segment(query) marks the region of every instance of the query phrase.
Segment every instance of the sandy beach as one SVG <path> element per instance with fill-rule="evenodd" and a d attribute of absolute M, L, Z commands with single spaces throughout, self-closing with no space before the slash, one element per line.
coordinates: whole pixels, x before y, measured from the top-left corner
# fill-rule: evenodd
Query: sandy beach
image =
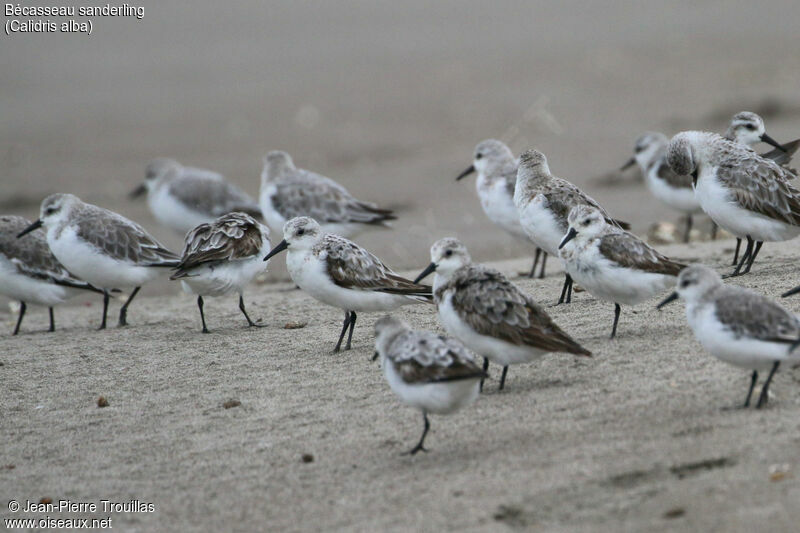
<path fill-rule="evenodd" d="M 497 393 L 498 367 L 475 406 L 449 417 L 433 417 L 427 455 L 401 456 L 419 438 L 422 417 L 396 400 L 372 357 L 374 315 L 360 314 L 352 352 L 331 355 L 343 316 L 292 287 L 280 256 L 267 277 L 246 295 L 248 311 L 268 327 L 247 330 L 234 296 L 206 301 L 209 335 L 201 335 L 196 303 L 166 279 L 146 286 L 129 310 L 129 328 L 98 331 L 101 300 L 83 296 L 56 310 L 57 332 L 48 334 L 46 309 L 30 307 L 20 336 L 10 337 L 17 316 L 7 299 L 0 298 L 0 517 L 108 518 L 121 531 L 506 531 L 795 531 L 800 520 L 800 369 L 778 374 L 766 410 L 725 409 L 742 403 L 749 381 L 747 373 L 714 360 L 692 339 L 680 302 L 658 313 L 655 300 L 623 311 L 617 340 L 608 341 L 614 307 L 579 292 L 571 305 L 547 309 L 561 326 L 595 354 L 591 359 L 556 354 L 511 369 L 505 392 Z M 770 135 L 784 143 L 800 135 L 800 45 L 796 3 L 785 0 L 733 6 L 714 1 L 647 4 L 420 2 L 261 3 L 250 2 L 146 2 L 143 18 L 96 18 L 92 36 L 54 33 L 1 35 L 0 213 L 36 218 L 44 195 L 67 191 L 136 220 L 172 249 L 180 250 L 182 237 L 157 224 L 144 203 L 126 197 L 143 179 L 145 162 L 160 155 L 221 172 L 249 193 L 257 196 L 262 157 L 271 148 L 289 151 L 298 165 L 334 177 L 359 197 L 398 210 L 394 229 L 368 232 L 356 239 L 390 265 L 413 276 L 428 264 L 428 248 L 439 236 L 458 236 L 474 256 L 514 277 L 530 268 L 531 251 L 494 227 L 479 209 L 473 178 L 453 182 L 482 138 L 499 137 L 517 152 L 534 146 L 547 154 L 552 172 L 581 186 L 642 236 L 655 221 L 676 221 L 678 216 L 652 198 L 634 172 L 618 174 L 641 132 L 692 129 L 723 131 L 735 111 L 761 112 Z M 751 275 L 733 281 L 773 296 L 800 283 L 798 240 L 764 247 Z M 153 512 L 11 513 L 7 503 L 43 500 L 152 502 Z M 727 271 L 733 240 L 657 247 L 669 256 Z M 542 304 L 555 303 L 563 280 L 553 258 L 546 279 L 517 281 Z M 415 326 L 440 331 L 433 307 L 417 304 L 397 313 Z M 783 303 L 800 313 L 800 297 Z"/>

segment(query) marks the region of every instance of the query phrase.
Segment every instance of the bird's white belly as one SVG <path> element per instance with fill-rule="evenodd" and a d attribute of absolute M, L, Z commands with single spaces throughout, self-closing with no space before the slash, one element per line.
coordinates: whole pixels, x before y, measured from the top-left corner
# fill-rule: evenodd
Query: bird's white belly
<path fill-rule="evenodd" d="M 503 182 L 499 181 L 491 185 L 482 181 L 482 177 L 479 177 L 477 186 L 479 199 L 483 210 L 487 217 L 494 223 L 515 237 L 530 242 L 528 237 L 520 222 L 519 215 L 513 201 L 513 197 L 508 192 Z"/>
<path fill-rule="evenodd" d="M 658 177 L 655 170 L 646 173 L 646 182 L 651 193 L 658 199 L 668 206 L 683 213 L 696 213 L 702 211 L 700 204 L 692 188 L 678 188 L 670 186 L 667 182 Z"/>
<path fill-rule="evenodd" d="M 324 262 L 310 253 L 301 252 L 293 252 L 289 249 L 286 260 L 287 268 L 293 281 L 303 290 L 316 299 L 327 304 L 344 310 L 369 312 L 376 311 L 388 311 L 401 306 L 419 302 L 408 297 L 374 291 L 344 288 L 337 285 L 331 280 L 326 270 Z"/>
<path fill-rule="evenodd" d="M 558 246 L 563 238 L 565 233 L 551 211 L 535 199 L 519 211 L 520 223 L 531 240 L 540 248 L 541 248 L 551 255 L 558 256 Z"/>
<path fill-rule="evenodd" d="M 54 306 L 77 294 L 79 291 L 50 282 L 30 277 L 19 273 L 14 264 L 9 261 L 5 255 L 0 254 L 0 293 L 14 300 L 23 301 L 27 303 L 46 306 Z"/>
<path fill-rule="evenodd" d="M 781 222 L 752 211 L 743 208 L 731 197 L 731 193 L 717 181 L 715 175 L 710 173 L 703 173 L 697 183 L 696 190 L 696 195 L 703 209 L 717 225 L 736 236 L 742 238 L 749 236 L 758 241 L 782 241 L 794 238 L 800 233 L 800 227 Z"/>
<path fill-rule="evenodd" d="M 436 383 L 410 384 L 404 382 L 391 361 L 386 360 L 383 365 L 385 377 L 391 388 L 404 403 L 430 413 L 439 414 L 448 414 L 468 405 L 477 399 L 479 392 L 479 378 L 469 379 Z"/>
<path fill-rule="evenodd" d="M 267 224 L 272 232 L 282 236 L 283 229 L 286 219 L 273 207 L 272 198 L 277 192 L 277 187 L 273 184 L 267 184 L 261 188 L 259 199 L 259 203 L 264 220 Z"/>
<path fill-rule="evenodd" d="M 189 208 L 170 194 L 167 186 L 163 186 L 158 189 L 148 196 L 148 205 L 154 217 L 160 224 L 173 230 L 183 235 L 197 226 L 204 223 L 209 223 L 213 221 L 214 217 Z"/>
<path fill-rule="evenodd" d="M 687 305 L 686 311 L 689 324 L 697 339 L 709 353 L 723 361 L 742 368 L 764 371 L 770 369 L 776 361 L 800 361 L 800 350 L 796 350 L 789 356 L 789 344 L 763 341 L 745 338 L 737 338 L 717 319 L 712 305 L 695 306 Z"/>
<path fill-rule="evenodd" d="M 636 305 L 674 286 L 677 277 L 639 271 L 634 269 L 621 267 L 603 257 L 595 246 L 591 245 L 582 250 L 577 250 L 570 241 L 562 251 L 562 259 L 565 263 L 566 270 L 573 280 L 597 298 L 611 302 L 628 305 Z"/>
<path fill-rule="evenodd" d="M 503 366 L 528 362 L 536 359 L 547 352 L 528 346 L 521 346 L 512 344 L 500 339 L 478 333 L 458 315 L 452 304 L 452 296 L 448 292 L 439 305 L 438 312 L 441 323 L 448 333 L 459 340 L 466 346 L 477 354 L 486 358 L 495 363 Z"/>
<path fill-rule="evenodd" d="M 134 287 L 143 285 L 157 277 L 160 272 L 167 274 L 169 269 L 152 267 L 139 266 L 127 261 L 120 261 L 102 253 L 92 245 L 78 238 L 74 227 L 66 227 L 56 239 L 54 235 L 54 229 L 48 230 L 47 239 L 51 250 L 61 264 L 76 276 L 99 288 L 105 289 Z"/>
<path fill-rule="evenodd" d="M 259 254 L 248 259 L 231 261 L 212 266 L 204 265 L 192 270 L 190 277 L 180 279 L 183 290 L 188 293 L 204 296 L 220 296 L 234 292 L 241 294 L 246 286 L 260 273 L 266 270 L 266 265 Z"/>

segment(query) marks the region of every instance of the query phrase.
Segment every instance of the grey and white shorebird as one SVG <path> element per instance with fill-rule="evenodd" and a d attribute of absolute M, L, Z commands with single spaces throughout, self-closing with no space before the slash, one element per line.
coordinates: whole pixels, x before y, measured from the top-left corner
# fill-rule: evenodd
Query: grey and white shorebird
<path fill-rule="evenodd" d="M 693 214 L 702 213 L 702 208 L 695 196 L 691 177 L 679 175 L 672 171 L 666 160 L 666 154 L 669 140 L 664 134 L 656 132 L 648 132 L 637 139 L 634 149 L 634 155 L 620 170 L 624 170 L 635 164 L 639 166 L 647 186 L 652 195 L 667 206 L 685 215 L 687 222 L 682 241 L 688 244 L 693 223 Z"/>
<path fill-rule="evenodd" d="M 793 175 L 797 174 L 796 170 L 788 167 L 793 155 L 800 146 L 800 139 L 784 144 L 780 144 L 767 134 L 765 124 L 761 116 L 753 112 L 743 111 L 733 115 L 729 126 L 723 136 L 727 139 L 754 150 L 754 146 L 761 142 L 771 145 L 775 149 L 759 155 L 775 162 L 790 171 Z M 737 265 L 737 260 L 739 253 L 742 239 L 738 237 L 734 255 L 733 266 Z"/>
<path fill-rule="evenodd" d="M 135 198 L 146 194 L 148 206 L 155 219 L 161 224 L 177 232 L 182 236 L 200 224 L 211 223 L 219 216 L 232 212 L 243 212 L 258 219 L 262 216 L 257 201 L 229 182 L 219 173 L 208 170 L 183 166 L 177 160 L 166 158 L 159 158 L 151 161 L 146 166 L 144 182 L 131 192 L 131 197 Z"/>
<path fill-rule="evenodd" d="M 25 239 L 19 239 L 15 236 L 31 225 L 31 221 L 19 216 L 5 215 L 0 217 L 0 294 L 20 302 L 20 309 L 13 335 L 18 335 L 28 303 L 48 307 L 50 323 L 49 332 L 55 331 L 54 307 L 79 294 L 89 291 L 102 294 L 102 291 L 79 279 L 69 272 L 55 257 L 48 246 L 44 232 L 38 230 L 33 232 Z"/>
<path fill-rule="evenodd" d="M 126 326 L 127 308 L 143 285 L 157 278 L 164 269 L 178 266 L 178 257 L 160 244 L 138 224 L 114 212 L 82 201 L 72 194 L 57 193 L 46 197 L 41 204 L 40 218 L 18 234 L 18 239 L 42 226 L 46 231 L 48 245 L 59 262 L 71 272 L 104 292 L 102 321 L 99 329 L 105 329 L 109 300 L 109 292 L 115 289 L 134 288 L 120 310 L 118 326 Z"/>
<path fill-rule="evenodd" d="M 695 193 L 704 211 L 722 228 L 738 237 L 747 239 L 747 247 L 732 275 L 748 273 L 764 241 L 787 241 L 800 234 L 800 191 L 791 182 L 792 174 L 771 160 L 762 157 L 746 147 L 710 132 L 689 131 L 678 134 L 671 140 L 668 149 L 668 161 L 672 170 L 681 175 L 692 175 L 695 187 Z"/>
<path fill-rule="evenodd" d="M 285 223 L 293 218 L 305 216 L 315 219 L 322 226 L 322 231 L 350 238 L 371 227 L 388 227 L 387 222 L 396 219 L 391 210 L 378 208 L 375 204 L 358 200 L 354 197 L 341 185 L 329 178 L 313 172 L 296 167 L 290 155 L 282 151 L 271 151 L 265 156 L 259 198 L 261 211 L 266 222 L 274 232 L 280 233 Z"/>
<path fill-rule="evenodd" d="M 744 146 L 751 148 L 761 142 L 771 145 L 775 149 L 759 155 L 775 162 L 795 174 L 788 166 L 794 154 L 800 146 L 800 138 L 784 144 L 778 142 L 767 134 L 763 118 L 754 112 L 742 111 L 733 116 L 729 126 L 725 133 L 724 138 L 738 143 Z"/>
<path fill-rule="evenodd" d="M 756 407 L 760 408 L 767 404 L 769 385 L 782 362 L 800 362 L 800 319 L 769 298 L 745 288 L 724 284 L 716 272 L 702 265 L 693 265 L 683 270 L 678 277 L 677 290 L 658 305 L 659 310 L 679 297 L 685 300 L 687 320 L 696 338 L 711 354 L 725 362 L 752 371 L 750 384 L 744 406 L 748 408 L 759 371 L 769 371 Z"/>
<path fill-rule="evenodd" d="M 517 177 L 518 161 L 508 146 L 499 140 L 488 139 L 478 143 L 473 154 L 473 163 L 456 177 L 456 182 L 477 171 L 476 189 L 482 209 L 491 221 L 521 242 L 531 245 L 531 241 L 521 224 L 514 200 L 514 194 Z M 540 256 L 542 262 L 538 278 L 544 278 L 547 253 L 537 246 L 529 277 L 533 279 Z"/>
<path fill-rule="evenodd" d="M 430 426 L 428 414 L 446 415 L 472 404 L 479 396 L 479 384 L 486 375 L 476 363 L 471 353 L 457 340 L 421 330 L 412 330 L 408 324 L 392 316 L 384 316 L 375 323 L 375 359 L 379 357 L 381 366 L 388 384 L 402 402 L 421 411 L 423 416 L 424 428 L 419 442 L 405 454 L 413 455 L 420 451 L 428 451 L 423 445 Z"/>
<path fill-rule="evenodd" d="M 572 208 L 581 205 L 591 206 L 599 210 L 609 223 L 625 228 L 630 227 L 627 223 L 611 218 L 598 203 L 570 182 L 552 175 L 545 155 L 537 150 L 528 150 L 521 155 L 514 197 L 514 203 L 517 208 L 522 226 L 532 241 L 544 251 L 554 256 L 559 257 L 559 245 L 568 228 L 567 218 Z M 566 273 L 559 304 L 571 302 L 572 280 L 570 274 Z"/>
<path fill-rule="evenodd" d="M 608 223 L 604 214 L 591 206 L 577 206 L 569 213 L 569 229 L 559 246 L 561 259 L 572 278 L 597 298 L 615 303 L 614 320 L 610 338 L 615 338 L 622 304 L 631 306 L 636 305 L 674 286 L 678 273 L 686 266 L 664 256 L 634 235 Z"/>
<path fill-rule="evenodd" d="M 350 349 L 358 312 L 390 311 L 404 305 L 419 303 L 428 303 L 432 301 L 431 287 L 415 283 L 398 275 L 375 256 L 357 244 L 343 237 L 325 232 L 314 219 L 307 217 L 298 217 L 288 221 L 283 228 L 283 240 L 266 255 L 265 261 L 287 249 L 286 263 L 289 274 L 296 285 L 316 299 L 326 304 L 344 310 L 345 318 L 334 352 L 339 352 L 345 333 L 349 332 L 345 350 Z"/>
<path fill-rule="evenodd" d="M 221 296 L 234 292 L 239 294 L 239 308 L 244 315 L 250 327 L 262 326 L 253 322 L 247 313 L 244 302 L 243 293 L 247 285 L 251 283 L 256 276 L 266 270 L 262 257 L 270 250 L 269 229 L 249 215 L 241 212 L 235 212 L 221 216 L 209 224 L 201 224 L 187 234 L 180 261 L 170 279 L 180 281 L 185 292 L 197 295 L 197 302 L 200 313 L 203 333 L 208 333 L 204 313 L 204 296 Z"/>
<path fill-rule="evenodd" d="M 503 390 L 509 365 L 530 362 L 549 352 L 562 352 L 591 357 L 590 352 L 581 346 L 555 324 L 542 307 L 499 272 L 483 265 L 473 263 L 465 246 L 455 238 L 444 238 L 434 243 L 431 249 L 431 262 L 414 281 L 418 282 L 435 271 L 433 290 L 440 322 L 447 332 L 484 359 L 483 370 L 488 371 L 489 360 L 504 367 L 498 389 Z"/>

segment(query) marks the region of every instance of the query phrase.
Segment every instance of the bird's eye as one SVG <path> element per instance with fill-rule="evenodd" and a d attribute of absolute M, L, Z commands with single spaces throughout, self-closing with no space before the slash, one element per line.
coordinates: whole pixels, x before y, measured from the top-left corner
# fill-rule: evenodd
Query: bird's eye
<path fill-rule="evenodd" d="M 446 250 L 444 255 L 447 257 L 451 257 L 453 255 L 453 251 L 449 249 L 447 250 Z"/>
<path fill-rule="evenodd" d="M 747 124 L 746 123 L 745 128 L 751 131 L 755 130 L 756 128 L 757 127 L 753 124 Z"/>
<path fill-rule="evenodd" d="M 483 157 L 481 153 L 479 153 L 475 155 L 475 159 L 481 159 Z"/>
<path fill-rule="evenodd" d="M 683 280 L 680 285 L 681 288 L 685 288 L 689 286 L 690 284 L 689 280 Z"/>
<path fill-rule="evenodd" d="M 641 153 L 645 148 L 645 146 L 636 146 L 635 149 L 635 153 Z"/>
<path fill-rule="evenodd" d="M 56 209 L 51 207 L 46 209 L 45 212 L 46 215 L 50 215 L 56 212 Z"/>
<path fill-rule="evenodd" d="M 301 228 L 297 231 L 297 235 L 304 235 L 305 231 L 305 229 Z"/>
<path fill-rule="evenodd" d="M 591 220 L 587 218 L 588 219 L 584 219 L 582 223 L 583 226 L 588 226 L 591 222 Z"/>

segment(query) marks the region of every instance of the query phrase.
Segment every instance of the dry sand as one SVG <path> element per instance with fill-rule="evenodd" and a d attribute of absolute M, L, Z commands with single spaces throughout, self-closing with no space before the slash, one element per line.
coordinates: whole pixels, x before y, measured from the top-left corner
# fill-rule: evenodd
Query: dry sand
<path fill-rule="evenodd" d="M 498 367 L 476 405 L 451 417 L 433 417 L 427 453 L 401 457 L 420 435 L 420 415 L 396 401 L 371 357 L 373 315 L 361 314 L 352 352 L 331 355 L 342 315 L 285 284 L 256 286 L 247 298 L 251 313 L 268 327 L 247 330 L 232 297 L 207 301 L 206 312 L 212 334 L 201 335 L 193 298 L 172 296 L 143 298 L 131 307 L 129 328 L 96 332 L 99 302 L 58 311 L 59 331 L 47 335 L 45 311 L 29 312 L 23 336 L 3 338 L 1 420 L 0 499 L 139 500 L 156 504 L 155 513 L 113 515 L 114 526 L 124 530 L 488 530 L 510 528 L 567 531 L 679 530 L 694 531 L 793 531 L 800 520 L 800 370 L 777 374 L 767 410 L 724 410 L 743 401 L 749 376 L 712 358 L 692 339 L 680 303 L 656 312 L 653 301 L 623 312 L 617 340 L 608 341 L 613 307 L 580 292 L 572 304 L 549 309 L 556 320 L 594 353 L 593 359 L 556 355 L 511 369 L 505 392 L 496 392 Z M 772 295 L 799 282 L 795 259 L 800 245 L 766 247 L 753 274 L 735 281 Z M 673 257 L 722 266 L 731 242 L 663 247 Z M 554 301 L 563 278 L 555 272 L 542 281 L 521 280 L 519 285 L 545 303 Z M 432 305 L 405 307 L 400 314 L 417 327 L 438 329 Z M 528 261 L 509 261 L 496 265 L 512 275 Z M 286 322 L 308 322 L 304 329 L 282 329 Z M 102 410 L 95 405 L 101 395 L 111 404 Z M 800 298 L 784 302 L 800 312 Z M 240 407 L 223 408 L 228 400 L 240 400 Z M 0 327 L 8 332 L 13 324 L 10 317 Z"/>
<path fill-rule="evenodd" d="M 448 418 L 434 418 L 428 455 L 399 457 L 419 437 L 420 416 L 398 404 L 370 359 L 374 316 L 361 316 L 352 353 L 330 356 L 342 315 L 284 284 L 258 285 L 247 297 L 253 317 L 262 317 L 268 328 L 244 330 L 234 297 L 207 302 L 210 336 L 200 336 L 195 302 L 164 281 L 147 287 L 130 311 L 131 328 L 95 332 L 100 308 L 96 299 L 57 309 L 58 332 L 45 335 L 46 312 L 31 308 L 20 337 L 0 336 L 0 518 L 9 499 L 138 500 L 155 503 L 155 513 L 113 515 L 113 526 L 123 530 L 432 530 L 449 529 L 795 531 L 800 520 L 800 394 L 797 371 L 776 377 L 773 404 L 764 412 L 721 409 L 743 401 L 748 376 L 711 358 L 692 340 L 679 304 L 658 314 L 650 304 L 623 313 L 618 340 L 607 341 L 613 308 L 580 293 L 574 305 L 550 310 L 560 324 L 596 353 L 592 360 L 557 355 L 511 370 L 507 391 L 497 395 L 494 381 L 473 408 Z M 97 19 L 92 37 L 54 34 L 1 36 L 0 211 L 35 218 L 43 195 L 65 190 L 138 220 L 173 249 L 181 239 L 155 223 L 143 202 L 130 204 L 124 195 L 142 180 L 145 161 L 162 155 L 221 171 L 252 194 L 257 193 L 261 158 L 268 149 L 286 149 L 301 165 L 335 177 L 361 197 L 400 209 L 394 231 L 368 233 L 358 239 L 396 268 L 421 269 L 434 239 L 450 234 L 463 238 L 478 261 L 509 260 L 496 265 L 510 274 L 529 267 L 528 251 L 494 228 L 480 212 L 471 179 L 453 183 L 480 139 L 499 136 L 517 151 L 534 146 L 545 151 L 556 174 L 574 180 L 642 235 L 652 221 L 674 217 L 631 178 L 611 187 L 598 182 L 630 157 L 633 140 L 645 130 L 723 129 L 732 113 L 746 108 L 764 114 L 771 136 L 784 141 L 800 135 L 800 46 L 796 0 L 781 0 L 735 5 L 714 1 L 667 3 L 506 2 L 299 3 L 218 2 L 146 3 L 144 20 Z M 800 282 L 796 264 L 800 243 L 766 246 L 753 275 L 736 281 L 773 295 Z M 672 255 L 722 266 L 729 242 L 663 248 Z M 556 299 L 561 282 L 552 259 L 548 279 L 520 284 L 545 303 Z M 432 308 L 417 305 L 400 313 L 418 327 L 437 328 Z M 11 332 L 14 317 L 0 298 L 0 331 Z M 289 321 L 309 322 L 303 330 L 281 329 Z M 286 276 L 278 260 L 272 278 Z M 800 298 L 785 303 L 800 311 Z M 111 406 L 95 406 L 102 394 Z"/>

